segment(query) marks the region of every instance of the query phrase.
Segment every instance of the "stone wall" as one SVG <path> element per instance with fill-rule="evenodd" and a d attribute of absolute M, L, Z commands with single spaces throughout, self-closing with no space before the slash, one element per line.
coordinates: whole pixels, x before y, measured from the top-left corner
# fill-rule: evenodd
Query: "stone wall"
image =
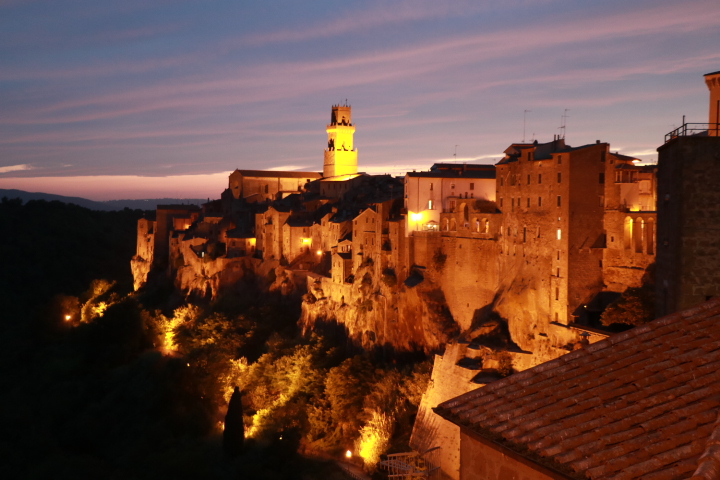
<path fill-rule="evenodd" d="M 676 137 L 658 149 L 658 196 L 657 295 L 657 314 L 661 316 L 692 307 L 720 293 L 720 210 L 720 137 L 710 136 Z"/>

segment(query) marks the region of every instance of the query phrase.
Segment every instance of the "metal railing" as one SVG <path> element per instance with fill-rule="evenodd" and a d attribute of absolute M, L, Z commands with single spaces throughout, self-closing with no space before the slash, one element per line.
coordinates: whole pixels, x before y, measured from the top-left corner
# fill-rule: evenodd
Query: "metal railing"
<path fill-rule="evenodd" d="M 666 143 L 675 138 L 680 137 L 691 136 L 706 133 L 715 136 L 720 136 L 720 123 L 682 123 L 684 124 L 665 135 L 665 143 Z"/>
<path fill-rule="evenodd" d="M 440 447 L 433 447 L 421 453 L 416 451 L 404 453 L 392 454 L 388 454 L 386 460 L 379 463 L 388 473 L 388 478 L 401 480 L 420 479 L 438 479 L 440 475 L 439 459 Z"/>

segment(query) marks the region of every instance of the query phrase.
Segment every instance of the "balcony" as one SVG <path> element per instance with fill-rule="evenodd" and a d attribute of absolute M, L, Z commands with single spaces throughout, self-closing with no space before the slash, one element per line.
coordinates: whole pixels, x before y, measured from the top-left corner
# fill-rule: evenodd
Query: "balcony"
<path fill-rule="evenodd" d="M 720 136 L 720 123 L 683 123 L 683 125 L 665 135 L 665 143 L 666 143 L 675 138 L 689 136 L 706 136 L 709 134 L 713 136 Z"/>

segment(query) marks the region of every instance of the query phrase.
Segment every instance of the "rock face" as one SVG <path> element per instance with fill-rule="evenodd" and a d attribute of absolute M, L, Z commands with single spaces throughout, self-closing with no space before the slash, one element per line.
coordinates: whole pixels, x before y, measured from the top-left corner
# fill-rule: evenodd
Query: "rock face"
<path fill-rule="evenodd" d="M 152 261 L 149 261 L 138 255 L 135 255 L 131 260 L 131 269 L 134 281 L 134 290 L 138 290 L 147 283 L 148 277 L 152 268 Z"/>
<path fill-rule="evenodd" d="M 308 276 L 308 291 L 303 300 L 300 324 L 304 332 L 312 331 L 320 323 L 337 323 L 342 325 L 353 342 L 366 350 L 386 346 L 398 351 L 436 351 L 459 333 L 459 328 L 448 311 L 442 290 L 433 282 L 423 280 L 413 287 L 406 284 L 393 285 L 376 276 L 372 267 L 360 267 L 353 283 L 336 283 L 325 277 Z"/>

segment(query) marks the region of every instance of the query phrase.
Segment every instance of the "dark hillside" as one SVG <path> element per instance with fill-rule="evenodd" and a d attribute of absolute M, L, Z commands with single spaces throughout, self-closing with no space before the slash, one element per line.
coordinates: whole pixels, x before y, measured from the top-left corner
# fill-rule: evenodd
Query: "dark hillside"
<path fill-rule="evenodd" d="M 46 304 L 49 298 L 57 294 L 77 296 L 86 289 L 92 280 L 102 278 L 117 282 L 122 286 L 133 286 L 129 262 L 135 250 L 137 220 L 145 214 L 142 210 L 98 211 L 56 201 L 33 200 L 23 204 L 21 200 L 3 198 L 0 202 L 0 283 L 0 301 L 2 323 L 10 321 L 23 321 L 32 317 L 40 306 Z"/>

